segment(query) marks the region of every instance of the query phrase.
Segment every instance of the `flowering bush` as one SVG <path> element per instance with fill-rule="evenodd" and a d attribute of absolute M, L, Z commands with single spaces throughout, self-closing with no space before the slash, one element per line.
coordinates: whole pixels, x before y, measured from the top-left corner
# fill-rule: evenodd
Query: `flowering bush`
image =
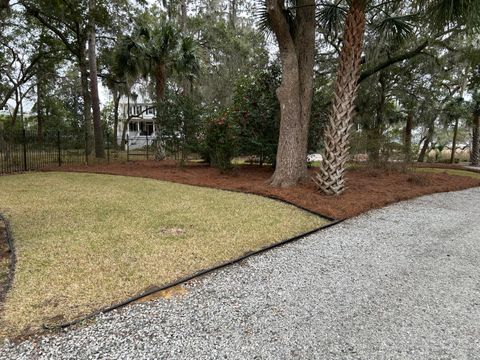
<path fill-rule="evenodd" d="M 204 156 L 210 164 L 222 170 L 228 170 L 232 168 L 231 159 L 238 154 L 239 129 L 233 118 L 230 110 L 226 110 L 221 115 L 209 120 L 206 125 L 205 138 L 205 143 Z"/>

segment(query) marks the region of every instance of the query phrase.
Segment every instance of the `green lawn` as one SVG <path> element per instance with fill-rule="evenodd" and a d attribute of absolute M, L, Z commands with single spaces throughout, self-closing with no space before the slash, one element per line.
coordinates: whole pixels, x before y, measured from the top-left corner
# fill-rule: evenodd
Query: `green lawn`
<path fill-rule="evenodd" d="M 10 219 L 16 244 L 17 263 L 13 287 L 7 296 L 0 333 L 11 336 L 27 330 L 34 331 L 44 324 L 53 324 L 73 319 L 136 294 L 153 285 L 161 285 L 245 253 L 326 224 L 326 220 L 280 202 L 257 196 L 196 187 L 148 179 L 105 175 L 70 173 L 31 173 L 27 174 L 0 177 L 0 211 Z"/>

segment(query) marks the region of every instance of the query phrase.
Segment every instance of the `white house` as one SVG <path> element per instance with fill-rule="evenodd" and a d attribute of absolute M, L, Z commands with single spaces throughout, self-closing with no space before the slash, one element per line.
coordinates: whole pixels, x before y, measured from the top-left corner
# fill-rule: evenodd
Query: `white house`
<path fill-rule="evenodd" d="M 13 111 L 8 104 L 6 104 L 1 108 L 0 109 L 0 115 L 7 116 L 11 115 Z"/>
<path fill-rule="evenodd" d="M 156 126 L 155 121 L 156 109 L 154 104 L 150 103 L 139 103 L 137 102 L 128 104 L 128 101 L 121 101 L 119 105 L 119 126 L 117 143 L 121 143 L 121 138 L 123 131 L 123 126 L 127 119 L 129 119 L 126 135 L 128 135 L 128 144 L 131 149 L 136 149 L 145 147 L 147 144 L 151 144 L 156 137 Z"/>

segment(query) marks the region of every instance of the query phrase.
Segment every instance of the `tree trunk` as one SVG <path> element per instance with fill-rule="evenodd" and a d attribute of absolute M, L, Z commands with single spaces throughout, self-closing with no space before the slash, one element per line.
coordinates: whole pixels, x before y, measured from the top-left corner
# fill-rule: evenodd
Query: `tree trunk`
<path fill-rule="evenodd" d="M 129 125 L 129 121 L 127 116 L 127 121 L 126 119 L 123 123 L 121 140 L 120 147 L 121 150 L 125 150 L 126 148 L 126 138 L 127 130 Z"/>
<path fill-rule="evenodd" d="M 155 83 L 156 99 L 157 106 L 156 133 L 156 139 L 155 160 L 163 160 L 166 158 L 165 147 L 163 139 L 163 128 L 162 119 L 160 119 L 160 111 L 162 102 L 165 96 L 166 76 L 166 67 L 165 63 L 160 63 L 156 66 L 155 73 L 155 77 L 156 85 Z"/>
<path fill-rule="evenodd" d="M 450 162 L 452 165 L 455 161 L 456 150 L 457 138 L 458 132 L 459 118 L 457 117 L 455 121 L 454 128 L 452 143 L 452 149 L 451 153 Z"/>
<path fill-rule="evenodd" d="M 100 103 L 98 89 L 97 69 L 96 54 L 96 38 L 95 25 L 91 16 L 90 30 L 88 39 L 88 53 L 90 73 L 90 88 L 92 105 L 93 117 L 94 142 L 95 146 L 95 154 L 96 158 L 105 158 L 105 153 L 101 120 Z M 89 2 L 90 8 L 91 12 L 95 6 L 95 0 L 90 0 Z"/>
<path fill-rule="evenodd" d="M 237 0 L 229 0 L 229 8 L 230 6 L 229 13 L 229 21 L 230 25 L 234 30 L 236 26 L 237 13 L 237 9 L 238 3 L 237 5 Z"/>
<path fill-rule="evenodd" d="M 180 27 L 183 33 L 185 33 L 187 28 L 187 1 L 185 0 L 181 0 L 181 5 L 180 3 L 181 8 L 180 17 L 181 15 L 180 21 L 181 25 Z"/>
<path fill-rule="evenodd" d="M 405 162 L 410 163 L 412 160 L 412 140 L 413 118 L 413 112 L 412 110 L 408 112 L 407 117 L 404 136 L 404 146 Z"/>
<path fill-rule="evenodd" d="M 40 76 L 37 76 L 37 105 L 36 103 L 37 110 L 37 132 L 38 138 L 42 139 L 43 138 L 44 128 L 44 120 L 45 122 L 44 111 L 43 91 L 42 84 L 43 78 L 40 74 Z"/>
<path fill-rule="evenodd" d="M 11 115 L 12 116 L 11 123 L 13 129 L 16 123 L 18 112 L 20 104 L 20 100 L 19 91 L 17 87 L 15 90 L 15 106 Z"/>
<path fill-rule="evenodd" d="M 9 0 L 0 0 L 0 10 L 9 9 Z"/>
<path fill-rule="evenodd" d="M 328 195 L 339 195 L 345 191 L 345 167 L 349 154 L 349 134 L 352 124 L 354 112 L 354 103 L 357 93 L 360 67 L 360 63 L 365 27 L 365 14 L 366 0 L 352 0 L 347 15 L 336 81 L 331 113 L 324 133 L 325 155 L 320 167 L 320 171 L 316 174 L 315 181 L 321 191 Z"/>
<path fill-rule="evenodd" d="M 119 114 L 119 105 L 121 97 L 121 93 L 120 95 L 115 85 L 113 94 L 114 100 L 114 127 L 113 131 L 114 145 L 114 149 L 118 149 L 118 134 Z"/>
<path fill-rule="evenodd" d="M 474 112 L 473 117 L 472 137 L 471 160 L 471 165 L 475 166 L 479 166 L 480 133 L 480 104 L 478 104 L 478 109 Z"/>
<path fill-rule="evenodd" d="M 81 86 L 83 102 L 83 111 L 84 129 L 90 138 L 92 133 L 91 120 L 91 102 L 89 89 L 87 65 L 85 44 L 80 40 L 79 47 L 79 53 L 78 57 L 80 74 L 81 76 Z M 86 149 L 88 154 L 92 153 L 91 152 L 91 145 Z M 91 143 L 89 140 L 89 144 Z"/>
<path fill-rule="evenodd" d="M 375 121 L 373 128 L 369 131 L 368 142 L 367 146 L 369 150 L 368 153 L 369 157 L 369 161 L 375 166 L 379 166 L 380 160 L 381 137 L 382 137 L 385 107 L 386 97 L 386 76 L 384 72 L 381 72 L 379 76 L 379 86 L 380 84 L 379 93 Z"/>
<path fill-rule="evenodd" d="M 293 35 L 285 17 L 284 4 L 282 0 L 267 0 L 267 9 L 275 35 L 279 45 L 282 68 L 282 82 L 277 91 L 277 95 L 280 105 L 281 113 L 279 137 L 275 171 L 269 183 L 274 186 L 290 187 L 307 178 L 307 164 L 306 160 L 308 141 L 308 132 L 311 110 L 313 87 L 313 74 L 315 43 L 315 0 L 297 0 L 296 21 L 296 31 Z"/>
<path fill-rule="evenodd" d="M 187 8 L 187 1 L 185 0 L 181 0 L 181 4 L 180 5 L 181 9 L 179 21 L 180 22 L 180 26 L 182 33 L 186 34 L 187 32 L 187 21 L 188 17 Z M 180 82 L 180 86 L 182 87 L 182 94 L 186 96 L 190 96 L 192 92 L 192 81 L 186 78 L 182 78 Z"/>
<path fill-rule="evenodd" d="M 435 124 L 434 120 L 432 120 L 429 125 L 428 131 L 422 147 L 420 153 L 419 152 L 418 162 L 424 162 L 426 153 L 429 148 L 429 145 L 433 138 L 434 132 Z"/>

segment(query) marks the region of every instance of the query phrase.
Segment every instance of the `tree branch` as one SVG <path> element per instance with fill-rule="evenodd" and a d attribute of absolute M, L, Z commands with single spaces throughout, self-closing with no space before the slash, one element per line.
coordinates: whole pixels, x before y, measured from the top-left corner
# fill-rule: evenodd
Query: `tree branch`
<path fill-rule="evenodd" d="M 414 57 L 418 55 L 425 49 L 428 44 L 428 40 L 423 41 L 423 42 L 413 49 L 404 53 L 398 54 L 392 57 L 389 57 L 384 61 L 376 65 L 361 72 L 360 77 L 358 82 L 360 83 L 371 76 L 380 71 L 394 64 Z"/>

